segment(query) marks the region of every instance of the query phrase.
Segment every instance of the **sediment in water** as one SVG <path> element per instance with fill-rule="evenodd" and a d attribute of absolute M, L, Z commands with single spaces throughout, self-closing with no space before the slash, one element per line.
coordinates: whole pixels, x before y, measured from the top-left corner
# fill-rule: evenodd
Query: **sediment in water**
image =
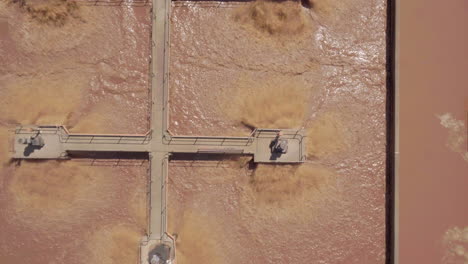
<path fill-rule="evenodd" d="M 307 130 L 307 148 L 308 158 L 313 159 L 327 157 L 331 155 L 339 154 L 345 152 L 350 146 L 352 139 L 344 118 L 337 113 L 328 112 L 321 115 L 310 123 Z"/>
<path fill-rule="evenodd" d="M 93 235 L 89 244 L 90 256 L 85 257 L 88 259 L 87 263 L 94 264 L 121 264 L 138 263 L 139 259 L 139 241 L 143 234 L 137 231 L 134 227 L 122 225 L 115 226 L 108 226 L 104 227 Z"/>
<path fill-rule="evenodd" d="M 336 177 L 333 171 L 324 167 L 309 164 L 297 165 L 267 165 L 259 164 L 252 174 L 250 182 L 251 186 L 254 191 L 256 199 L 262 203 L 275 204 L 279 204 L 293 202 L 310 198 L 314 195 L 320 193 L 322 189 L 334 184 L 335 178 Z"/>
<path fill-rule="evenodd" d="M 4 127 L 0 126 L 0 172 L 6 165 L 7 167 L 8 162 L 10 159 L 10 134 L 7 127 Z"/>
<path fill-rule="evenodd" d="M 4 96 L 0 97 L 0 121 L 9 124 L 67 124 L 67 118 L 77 107 L 81 98 L 81 94 L 85 87 L 86 83 L 84 78 L 62 74 L 58 74 L 53 78 L 33 77 L 30 78 L 26 77 L 7 83 L 2 92 Z"/>
<path fill-rule="evenodd" d="M 462 120 L 458 120 L 453 117 L 451 113 L 447 113 L 440 115 L 436 115 L 439 119 L 442 126 L 448 130 L 448 136 L 446 146 L 453 151 L 460 154 L 463 159 L 468 162 L 468 150 L 466 149 L 467 143 L 468 132 L 467 128 Z"/>
<path fill-rule="evenodd" d="M 300 128 L 303 124 L 307 111 L 306 107 L 311 88 L 308 87 L 300 81 L 295 81 L 282 78 L 273 78 L 267 81 L 240 80 L 237 86 L 233 88 L 233 96 L 226 96 L 230 101 L 224 105 L 229 106 L 224 109 L 228 117 L 251 128 Z"/>
<path fill-rule="evenodd" d="M 8 244 L 0 242 L 0 255 L 27 262 L 62 263 L 74 263 L 87 258 L 87 252 L 81 252 L 88 242 L 86 233 L 104 226 L 117 226 L 126 223 L 124 230 L 104 231 L 102 244 L 89 244 L 111 248 L 98 253 L 107 256 L 82 263 L 132 263 L 137 261 L 131 257 L 131 262 L 124 256 L 137 255 L 141 231 L 146 228 L 146 216 L 141 212 L 146 205 L 146 179 L 131 177 L 136 174 L 143 177 L 147 169 L 137 170 L 120 167 L 116 168 L 93 166 L 83 161 L 72 161 L 22 162 L 8 165 L 9 158 L 5 150 L 12 135 L 8 130 L 18 124 L 57 125 L 74 125 L 86 132 L 100 132 L 93 130 L 100 114 L 92 111 L 91 121 L 86 122 L 88 109 L 101 102 L 94 96 L 102 90 L 92 77 L 99 76 L 106 80 L 113 78 L 96 66 L 99 60 L 123 71 L 121 65 L 131 65 L 125 71 L 146 73 L 144 63 L 141 70 L 135 61 L 130 61 L 118 46 L 139 41 L 137 34 L 146 33 L 139 29 L 140 25 L 126 18 L 132 18 L 135 10 L 131 9 L 82 7 L 73 12 L 68 9 L 75 1 L 47 0 L 27 0 L 7 5 L 7 1 L 0 1 L 0 16 L 6 17 L 0 21 L 1 32 L 7 26 L 7 34 L 1 37 L 0 50 L 6 47 L 6 52 L 0 56 L 7 60 L 0 83 L 0 188 L 0 221 Z M 103 95 L 122 107 L 121 100 L 132 101 L 130 96 L 121 99 L 122 89 L 118 86 L 115 93 Z M 113 124 L 105 118 L 98 128 L 112 129 Z M 132 126 L 128 126 L 128 120 L 123 121 L 117 117 L 122 127 L 132 127 L 142 122 L 133 120 Z M 23 245 L 35 248 L 28 252 L 17 251 Z M 80 116 L 78 122 L 71 122 L 74 115 Z M 16 3 L 24 2 L 25 7 L 17 8 Z M 37 252 L 42 255 L 36 257 L 32 254 Z M 118 85 L 109 81 L 108 86 Z M 70 258 L 78 254 L 78 260 Z M 96 112 L 105 111 L 96 107 Z M 120 245 L 118 241 L 127 241 Z M 118 23 L 123 18 L 125 23 Z M 133 211 L 141 216 L 134 216 Z"/>
<path fill-rule="evenodd" d="M 78 206 L 80 202 L 88 199 L 93 196 L 92 191 L 96 192 L 96 184 L 102 183 L 105 178 L 106 180 L 105 172 L 96 167 L 82 166 L 72 162 L 46 161 L 32 161 L 34 162 L 23 161 L 20 166 L 14 168 L 11 182 L 9 186 L 9 192 L 13 196 L 17 210 L 29 214 L 59 214 L 69 212 L 71 208 Z"/>
<path fill-rule="evenodd" d="M 63 26 L 69 19 L 74 18 L 78 18 L 79 11 L 79 7 L 77 3 L 73 1 L 63 0 L 8 0 L 9 3 L 16 4 L 21 10 L 29 15 L 33 20 L 38 22 L 38 23 L 56 26 Z"/>
<path fill-rule="evenodd" d="M 234 15 L 234 20 L 248 28 L 266 35 L 278 37 L 281 36 L 286 36 L 291 37 L 300 35 L 310 29 L 311 24 L 305 10 L 301 6 L 299 2 L 287 1 L 282 2 L 258 0 L 252 2 L 247 5 L 243 6 L 237 10 Z"/>
<path fill-rule="evenodd" d="M 177 263 L 182 264 L 194 264 L 217 263 L 226 263 L 226 261 L 222 255 L 223 249 L 221 245 L 223 238 L 223 233 L 217 225 L 215 221 L 204 216 L 202 214 L 186 211 L 183 216 L 178 225 L 171 228 L 176 236 L 176 255 Z"/>

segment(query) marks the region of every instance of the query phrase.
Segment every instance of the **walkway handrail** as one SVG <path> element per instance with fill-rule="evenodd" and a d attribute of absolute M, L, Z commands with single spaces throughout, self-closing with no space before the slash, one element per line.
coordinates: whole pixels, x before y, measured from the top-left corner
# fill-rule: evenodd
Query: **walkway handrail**
<path fill-rule="evenodd" d="M 70 133 L 66 127 L 61 125 L 48 125 L 44 126 L 20 126 L 15 129 L 15 134 L 29 134 L 33 131 L 40 131 L 45 134 L 58 134 L 61 143 L 67 143 L 71 141 L 76 141 L 73 143 L 93 143 L 116 144 L 149 144 L 151 140 L 151 134 L 149 130 L 146 134 L 101 134 L 79 133 Z"/>
<path fill-rule="evenodd" d="M 244 140 L 252 138 L 253 137 L 248 136 L 244 137 L 239 137 L 221 136 L 189 136 L 181 135 L 179 136 L 175 136 L 171 137 L 171 140 L 184 139 L 210 139 L 217 140 L 221 139 L 240 140 Z"/>
<path fill-rule="evenodd" d="M 144 134 L 110 134 L 88 133 L 70 133 L 66 127 L 67 126 L 58 126 L 61 127 L 68 135 L 73 136 L 90 136 L 88 135 L 95 136 L 117 136 L 134 137 L 147 136 L 151 136 L 150 130 L 148 131 Z"/>
<path fill-rule="evenodd" d="M 103 134 L 97 133 L 70 133 L 66 126 L 60 125 L 19 125 L 15 130 L 15 134 L 20 134 L 26 129 L 41 130 L 41 132 L 48 132 L 52 131 L 56 133 L 60 131 L 61 128 L 65 134 L 68 136 L 88 136 L 111 137 L 151 137 L 151 130 L 150 130 L 144 134 L 107 134 L 101 133 Z M 23 133 L 30 133 L 30 131 L 27 131 Z"/>
<path fill-rule="evenodd" d="M 253 138 L 257 132 L 258 129 L 256 128 L 247 136 L 207 136 L 189 135 L 174 135 L 168 128 L 167 133 L 167 135 L 172 138 L 204 138 L 221 139 L 225 138 L 234 139 L 246 139 Z"/>

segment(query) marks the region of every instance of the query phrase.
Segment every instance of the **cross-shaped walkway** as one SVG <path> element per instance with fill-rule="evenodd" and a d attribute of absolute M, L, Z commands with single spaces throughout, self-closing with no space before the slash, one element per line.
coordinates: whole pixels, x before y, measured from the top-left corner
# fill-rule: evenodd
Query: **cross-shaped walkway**
<path fill-rule="evenodd" d="M 168 85 L 169 21 L 171 0 L 153 0 L 152 17 L 151 104 L 151 120 L 149 133 L 142 135 L 100 134 L 72 134 L 63 126 L 18 126 L 15 131 L 13 147 L 15 159 L 69 159 L 75 156 L 84 157 L 98 153 L 147 153 L 150 163 L 150 209 L 149 236 L 142 241 L 141 256 L 141 263 L 150 263 L 151 255 L 155 252 L 164 259 L 165 252 L 169 251 L 169 255 L 174 256 L 174 244 L 172 239 L 167 233 L 167 215 L 166 204 L 167 190 L 166 186 L 169 158 L 172 153 L 184 153 L 234 155 L 252 155 L 254 162 L 271 163 L 299 163 L 305 161 L 305 144 L 302 130 L 256 129 L 250 136 L 242 137 L 173 136 L 168 130 L 168 114 L 169 110 L 168 101 L 169 92 Z M 287 153 L 272 153 L 271 147 L 280 130 L 282 134 L 280 138 L 288 141 Z"/>

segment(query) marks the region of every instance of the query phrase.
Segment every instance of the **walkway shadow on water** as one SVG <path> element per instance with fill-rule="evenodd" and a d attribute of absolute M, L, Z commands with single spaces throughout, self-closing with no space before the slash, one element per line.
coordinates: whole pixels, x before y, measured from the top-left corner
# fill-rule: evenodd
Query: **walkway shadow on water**
<path fill-rule="evenodd" d="M 171 155 L 170 160 L 171 166 L 178 167 L 200 167 L 223 168 L 233 168 L 233 163 L 238 162 L 239 168 L 247 166 L 251 168 L 253 159 L 247 155 L 242 157 L 246 157 L 245 161 L 242 161 L 240 156 L 238 155 L 223 154 L 199 153 L 176 153 Z"/>

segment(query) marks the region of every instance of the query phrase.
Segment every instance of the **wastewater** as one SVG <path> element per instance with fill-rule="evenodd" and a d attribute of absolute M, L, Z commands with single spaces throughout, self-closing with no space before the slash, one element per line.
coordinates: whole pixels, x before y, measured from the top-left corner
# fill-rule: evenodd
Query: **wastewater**
<path fill-rule="evenodd" d="M 177 263 L 385 263 L 385 39 L 386 1 L 347 1 L 322 0 L 305 5 L 298 2 L 244 2 L 182 1 L 172 2 L 169 72 L 170 131 L 180 135 L 247 135 L 253 127 L 276 128 L 303 128 L 307 133 L 308 162 L 299 166 L 279 166 L 253 165 L 247 157 L 226 160 L 174 161 L 170 163 L 168 183 L 168 232 L 176 237 Z M 73 132 L 120 133 L 143 133 L 147 131 L 149 106 L 150 6 L 128 2 L 124 5 L 89 5 L 81 0 L 76 6 L 62 1 L 25 1 L 26 7 L 4 0 L 0 5 L 1 59 L 5 67 L 0 68 L 0 158 L 1 166 L 0 189 L 0 259 L 2 263 L 136 263 L 139 239 L 146 231 L 147 161 L 138 161 L 126 166 L 114 166 L 112 161 L 97 165 L 88 160 L 13 163 L 9 160 L 8 137 L 16 124 L 65 124 Z"/>
<path fill-rule="evenodd" d="M 138 244 L 147 227 L 147 202 L 148 162 L 139 160 L 118 165 L 114 160 L 91 160 L 10 162 L 10 135 L 17 124 L 64 124 L 73 132 L 92 133 L 143 133 L 147 131 L 148 93 L 149 33 L 150 29 L 149 6 L 93 6 L 64 1 L 0 1 L 0 59 L 1 63 L 0 84 L 0 263 L 135 263 L 138 256 Z"/>
<path fill-rule="evenodd" d="M 172 15 L 170 80 L 171 116 L 170 130 L 177 134 L 216 135 L 247 135 L 252 127 L 277 128 L 304 128 L 307 133 L 308 162 L 300 166 L 277 166 L 259 165 L 254 168 L 246 161 L 237 162 L 173 163 L 170 169 L 169 188 L 169 231 L 176 235 L 179 258 L 183 263 L 385 263 L 385 66 L 385 1 L 316 1 L 311 10 L 296 2 L 273 3 L 269 2 L 173 2 Z"/>

